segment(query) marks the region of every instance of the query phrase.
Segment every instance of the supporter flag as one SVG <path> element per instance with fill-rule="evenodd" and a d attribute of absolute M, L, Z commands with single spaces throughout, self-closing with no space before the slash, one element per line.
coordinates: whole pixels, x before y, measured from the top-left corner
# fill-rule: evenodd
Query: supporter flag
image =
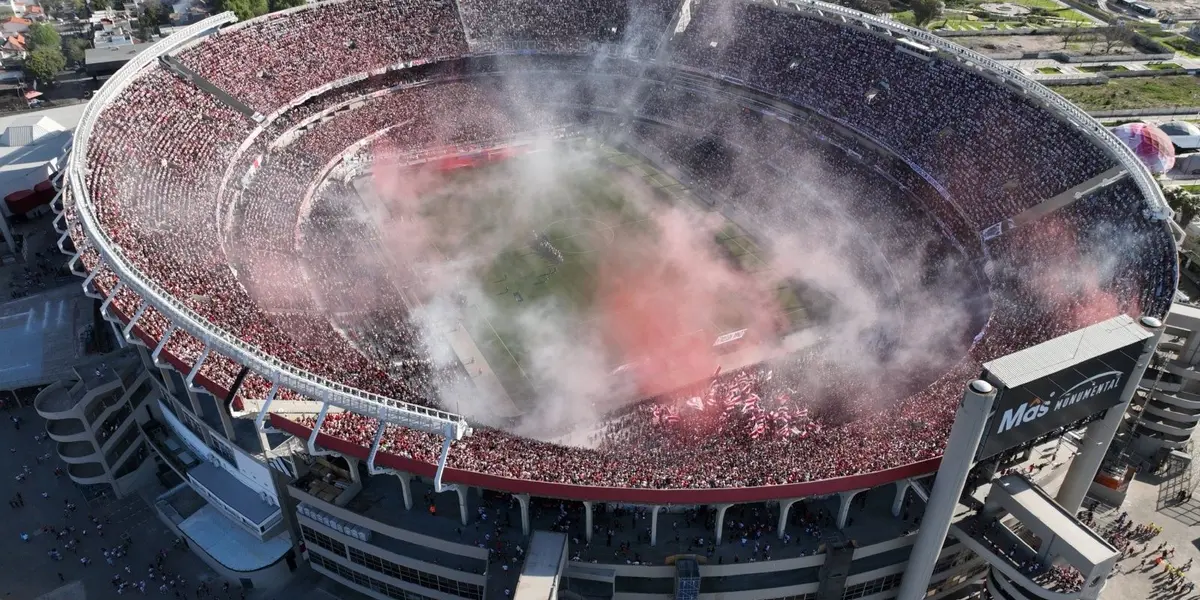
<path fill-rule="evenodd" d="M 680 421 L 680 417 L 678 413 L 674 407 L 666 409 L 665 416 L 665 421 L 668 423 L 676 423 Z"/>
<path fill-rule="evenodd" d="M 653 421 L 656 423 L 661 423 L 663 416 L 662 406 L 655 404 L 651 409 L 653 417 Z"/>
<path fill-rule="evenodd" d="M 722 369 L 722 365 L 718 365 L 713 373 L 711 377 L 714 381 L 718 378 L 720 374 Z"/>
<path fill-rule="evenodd" d="M 742 413 L 744 414 L 756 410 L 758 407 L 759 398 L 757 394 L 751 394 L 742 402 Z"/>
<path fill-rule="evenodd" d="M 765 431 L 766 427 L 766 423 L 763 421 L 756 421 L 750 431 L 750 436 L 752 439 L 756 439 L 760 437 Z"/>
<path fill-rule="evenodd" d="M 698 411 L 703 411 L 705 407 L 703 400 L 697 396 L 689 399 L 687 403 L 688 406 L 693 408 Z"/>
<path fill-rule="evenodd" d="M 755 382 L 747 375 L 743 373 L 744 377 L 740 380 L 738 388 L 740 392 L 744 394 L 749 392 L 754 388 Z"/>
<path fill-rule="evenodd" d="M 805 419 L 809 418 L 809 411 L 807 407 L 805 407 L 797 411 L 795 415 L 797 419 Z"/>
<path fill-rule="evenodd" d="M 724 404 L 727 410 L 740 404 L 740 396 L 736 394 L 731 394 L 726 396 L 724 400 Z"/>
<path fill-rule="evenodd" d="M 792 434 L 798 436 L 800 439 L 804 439 L 808 437 L 809 433 L 806 429 L 802 429 L 794 427 L 791 430 Z"/>
<path fill-rule="evenodd" d="M 781 406 L 787 405 L 790 401 L 790 396 L 784 393 L 780 393 L 776 398 L 776 402 Z"/>
<path fill-rule="evenodd" d="M 807 426 L 809 430 L 815 434 L 820 433 L 821 429 L 821 425 L 814 421 L 810 421 Z"/>
<path fill-rule="evenodd" d="M 718 403 L 716 396 L 711 389 L 704 399 L 706 408 L 715 408 Z"/>

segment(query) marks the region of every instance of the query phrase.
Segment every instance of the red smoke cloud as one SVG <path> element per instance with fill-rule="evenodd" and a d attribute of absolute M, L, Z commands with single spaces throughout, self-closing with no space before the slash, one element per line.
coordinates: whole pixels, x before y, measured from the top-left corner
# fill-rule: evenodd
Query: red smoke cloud
<path fill-rule="evenodd" d="M 712 345 L 726 323 L 748 328 L 751 337 L 769 337 L 784 318 L 769 285 L 738 269 L 713 252 L 713 230 L 675 210 L 655 213 L 653 231 L 632 238 L 622 238 L 599 258 L 597 281 L 597 311 L 603 337 L 625 363 L 636 363 L 638 367 L 632 370 L 642 394 L 652 396 L 707 377 L 715 370 L 719 358 Z"/>

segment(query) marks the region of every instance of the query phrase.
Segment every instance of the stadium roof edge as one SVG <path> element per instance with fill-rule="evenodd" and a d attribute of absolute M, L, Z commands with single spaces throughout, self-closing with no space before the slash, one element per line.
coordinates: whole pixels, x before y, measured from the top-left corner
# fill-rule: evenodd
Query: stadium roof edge
<path fill-rule="evenodd" d="M 983 364 L 989 374 L 1000 384 L 1011 389 L 1096 357 L 1112 352 L 1152 337 L 1152 334 L 1127 315 L 1122 314 L 1107 320 L 1061 336 Z"/>

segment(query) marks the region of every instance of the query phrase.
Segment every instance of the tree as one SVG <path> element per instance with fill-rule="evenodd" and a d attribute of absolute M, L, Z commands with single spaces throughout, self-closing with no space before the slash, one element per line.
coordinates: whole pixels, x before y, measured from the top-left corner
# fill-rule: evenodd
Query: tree
<path fill-rule="evenodd" d="M 66 62 L 59 47 L 47 47 L 43 46 L 33 50 L 25 61 L 25 69 L 32 78 L 47 83 L 53 81 L 57 74 L 65 68 Z"/>
<path fill-rule="evenodd" d="M 27 37 L 31 49 L 46 48 L 51 48 L 60 49 L 62 43 L 61 38 L 57 31 L 50 25 L 46 23 L 35 23 L 30 28 Z"/>
<path fill-rule="evenodd" d="M 65 56 L 67 60 L 73 63 L 84 63 L 86 50 L 90 47 L 90 43 L 84 38 L 73 37 L 66 40 L 65 49 Z"/>
<path fill-rule="evenodd" d="M 162 6 L 157 0 L 148 0 L 142 4 L 142 13 L 138 20 L 139 26 L 139 34 L 143 41 L 149 41 L 153 35 L 158 33 L 158 25 L 160 24 L 163 11 Z"/>
<path fill-rule="evenodd" d="M 914 21 L 917 27 L 923 27 L 939 17 L 942 13 L 945 4 L 940 0 L 911 0 L 910 4 L 914 17 Z"/>
<path fill-rule="evenodd" d="M 1106 27 L 1101 30 L 1105 45 L 1104 53 L 1108 54 L 1117 49 L 1131 44 L 1134 39 L 1135 35 L 1133 30 L 1122 25 Z"/>
<path fill-rule="evenodd" d="M 241 22 L 267 13 L 269 9 L 267 0 L 220 0 L 220 11 L 233 11 Z"/>
<path fill-rule="evenodd" d="M 272 12 L 305 5 L 308 0 L 270 0 L 270 9 Z"/>
<path fill-rule="evenodd" d="M 142 4 L 142 11 L 141 24 L 145 27 L 156 27 L 160 24 L 163 11 L 160 3 L 154 0 L 148 0 Z"/>
<path fill-rule="evenodd" d="M 1169 206 L 1175 211 L 1177 222 L 1186 227 L 1200 212 L 1200 195 L 1188 191 L 1180 187 L 1171 187 L 1163 189 L 1164 196 Z"/>

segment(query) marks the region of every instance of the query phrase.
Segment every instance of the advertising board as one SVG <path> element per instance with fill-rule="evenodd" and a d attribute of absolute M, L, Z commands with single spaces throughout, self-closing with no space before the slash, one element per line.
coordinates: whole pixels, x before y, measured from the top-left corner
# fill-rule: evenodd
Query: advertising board
<path fill-rule="evenodd" d="M 1135 343 L 1087 360 L 1019 386 L 1000 390 L 976 458 L 981 460 L 1112 407 L 1120 401 L 1121 394 L 1141 352 L 1141 343 Z"/>

